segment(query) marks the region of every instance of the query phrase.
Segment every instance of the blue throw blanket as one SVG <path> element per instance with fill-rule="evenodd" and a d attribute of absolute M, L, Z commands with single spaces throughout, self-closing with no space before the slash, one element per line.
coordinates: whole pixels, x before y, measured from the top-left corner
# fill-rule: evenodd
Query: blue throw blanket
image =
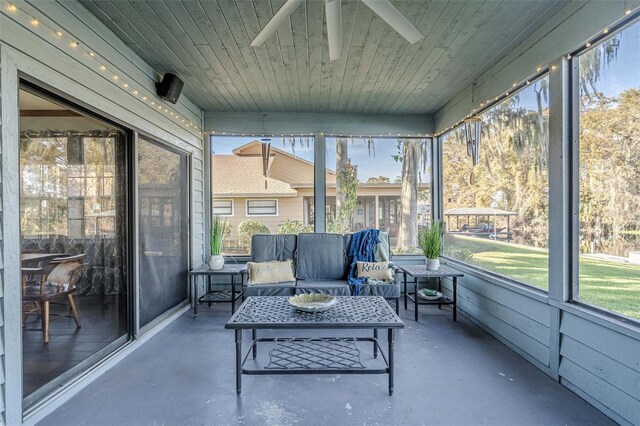
<path fill-rule="evenodd" d="M 354 295 L 359 295 L 361 284 L 366 283 L 366 278 L 357 278 L 357 261 L 368 262 L 375 262 L 376 245 L 380 242 L 379 238 L 380 232 L 378 229 L 367 229 L 352 234 L 352 236 L 347 254 L 350 264 L 348 275 L 348 281 L 352 287 Z"/>

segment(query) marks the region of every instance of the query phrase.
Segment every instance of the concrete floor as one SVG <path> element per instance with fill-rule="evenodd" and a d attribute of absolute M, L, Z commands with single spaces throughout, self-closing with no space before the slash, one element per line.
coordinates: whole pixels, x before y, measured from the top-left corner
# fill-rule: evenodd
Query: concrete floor
<path fill-rule="evenodd" d="M 387 395 L 387 375 L 275 376 L 244 376 L 242 397 L 236 397 L 234 377 L 234 347 L 233 332 L 222 327 L 229 316 L 228 305 L 210 307 L 203 306 L 196 320 L 187 313 L 40 423 L 44 425 L 312 425 L 411 425 L 434 424 L 470 425 L 507 425 L 614 424 L 610 419 L 478 328 L 462 319 L 457 323 L 452 323 L 450 310 L 422 306 L 419 323 L 413 322 L 413 311 L 400 311 L 406 328 L 398 333 L 396 343 L 396 383 L 394 396 Z"/>

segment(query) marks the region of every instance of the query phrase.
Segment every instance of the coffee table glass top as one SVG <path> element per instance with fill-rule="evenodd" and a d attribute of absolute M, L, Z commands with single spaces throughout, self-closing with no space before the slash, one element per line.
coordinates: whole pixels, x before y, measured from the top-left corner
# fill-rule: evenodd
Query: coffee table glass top
<path fill-rule="evenodd" d="M 247 299 L 227 323 L 225 328 L 234 329 L 323 328 L 404 328 L 403 323 L 385 299 L 379 296 L 349 296 L 337 297 L 338 301 L 334 307 L 325 312 L 311 313 L 299 311 L 288 303 L 289 296 L 254 296 Z"/>

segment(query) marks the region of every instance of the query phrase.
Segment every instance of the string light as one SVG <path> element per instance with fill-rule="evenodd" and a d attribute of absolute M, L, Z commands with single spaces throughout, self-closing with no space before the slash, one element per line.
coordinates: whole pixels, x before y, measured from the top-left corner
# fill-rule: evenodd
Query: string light
<path fill-rule="evenodd" d="M 27 22 L 34 28 L 32 31 L 36 32 L 35 28 L 41 27 L 46 28 L 46 31 L 50 31 L 50 37 L 61 39 L 67 38 L 68 46 L 71 49 L 75 49 L 80 46 L 80 42 L 66 35 L 61 28 L 56 28 L 56 26 L 43 22 L 28 12 L 12 3 L 7 3 L 5 9 L 9 12 L 15 13 L 19 11 L 19 16 L 25 17 Z M 110 73 L 105 76 L 106 79 L 111 74 L 111 80 L 116 84 L 125 89 L 130 88 L 130 83 L 122 81 L 124 79 L 120 77 L 117 68 L 104 61 L 104 58 L 100 59 L 94 51 L 88 50 L 85 54 L 97 61 L 101 60 L 97 65 L 100 71 L 106 71 Z M 171 116 L 175 122 L 179 124 L 181 120 L 186 124 L 186 120 L 182 119 L 181 115 L 173 110 Z M 148 105 L 147 100 L 147 96 L 137 97 L 138 90 L 132 90 L 129 94 L 144 102 Z M 192 123 L 190 126 L 183 126 L 186 130 L 187 127 L 198 130 L 201 130 Z M 190 128 L 189 131 L 194 134 L 203 135 L 203 131 L 194 132 Z M 165 112 L 170 111 L 166 107 Z M 155 104 L 155 101 L 150 104 Z"/>
<path fill-rule="evenodd" d="M 247 133 L 228 131 L 223 131 L 212 129 L 206 131 L 207 134 L 212 135 L 237 136 L 261 138 L 284 138 L 307 137 L 314 137 L 319 134 L 320 136 L 344 138 L 356 139 L 377 138 L 388 138 L 389 136 L 382 134 L 368 134 L 339 134 L 319 132 L 314 132 L 294 134 L 281 134 Z M 396 134 L 392 134 L 391 138 L 428 138 L 435 137 L 435 134 L 425 133 L 416 133 L 406 134 L 398 133 Z M 187 125 L 199 130 L 199 128 L 192 123 Z"/>
<path fill-rule="evenodd" d="M 20 9 L 23 13 L 29 17 L 31 26 L 38 27 L 41 23 L 38 19 L 32 16 L 24 10 Z M 59 38 L 63 37 L 64 33 L 58 29 L 56 29 L 49 25 L 42 24 L 51 30 Z M 14 3 L 7 3 L 6 10 L 10 12 L 15 12 L 19 9 Z M 178 113 L 171 111 L 170 115 L 175 118 L 178 122 L 186 123 L 185 119 L 181 117 Z M 77 48 L 80 43 L 72 39 L 69 45 L 72 48 Z M 480 106 L 484 107 L 486 103 L 488 108 L 491 103 L 491 98 L 485 102 L 481 102 Z M 100 71 L 106 71 L 107 67 L 103 62 L 99 66 Z M 88 51 L 88 55 L 93 58 L 96 58 L 96 53 L 92 51 Z M 111 78 L 115 81 L 119 80 L 119 76 L 115 72 Z M 193 127 L 197 130 L 199 129 L 190 121 L 185 127 Z M 626 9 L 623 13 L 627 16 L 632 13 L 632 9 Z M 603 29 L 603 34 L 609 34 L 609 27 Z M 543 68 L 539 65 L 536 70 L 539 74 Z M 143 95 L 140 99 L 146 103 L 147 97 Z M 551 70 L 556 71 L 557 65 L 551 65 Z M 128 88 L 129 84 L 124 82 L 121 87 Z M 591 42 L 587 41 L 585 45 L 587 48 L 591 46 Z M 139 93 L 136 89 L 131 92 L 135 96 Z M 515 82 L 511 87 L 517 87 L 519 83 Z M 571 59 L 573 55 L 567 54 L 566 58 Z M 153 106 L 156 103 L 152 100 L 149 104 Z M 501 96 L 497 96 L 494 101 L 497 102 Z M 506 91 L 504 96 L 508 96 L 510 92 Z M 165 113 L 169 112 L 168 108 L 164 108 Z M 526 80 L 526 85 L 530 84 L 530 80 Z M 162 111 L 162 106 L 158 106 L 158 110 Z M 319 135 L 325 135 L 321 131 Z M 463 122 L 459 121 L 456 126 Z M 438 136 L 443 133 L 438 134 L 433 135 Z M 401 136 L 399 132 L 397 136 Z M 308 135 L 313 136 L 313 133 Z M 364 136 L 360 135 L 361 139 Z M 411 135 L 406 136 L 411 138 Z M 212 131 L 211 134 L 216 133 Z M 353 138 L 355 136 L 349 135 Z M 452 129 L 453 127 L 448 128 Z"/>

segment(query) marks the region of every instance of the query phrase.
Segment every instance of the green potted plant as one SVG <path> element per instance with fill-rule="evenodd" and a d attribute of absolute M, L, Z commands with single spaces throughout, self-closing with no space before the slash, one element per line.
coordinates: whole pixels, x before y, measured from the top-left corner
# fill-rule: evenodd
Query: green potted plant
<path fill-rule="evenodd" d="M 436 222 L 427 228 L 422 230 L 419 235 L 419 245 L 426 259 L 427 270 L 433 271 L 438 270 L 440 265 L 439 258 L 441 253 L 443 238 L 443 226 L 441 222 Z"/>
<path fill-rule="evenodd" d="M 219 218 L 218 216 L 214 216 L 211 228 L 211 255 L 208 264 L 210 269 L 215 270 L 219 270 L 223 268 L 225 260 L 221 253 L 225 237 L 228 230 L 228 222 Z"/>

